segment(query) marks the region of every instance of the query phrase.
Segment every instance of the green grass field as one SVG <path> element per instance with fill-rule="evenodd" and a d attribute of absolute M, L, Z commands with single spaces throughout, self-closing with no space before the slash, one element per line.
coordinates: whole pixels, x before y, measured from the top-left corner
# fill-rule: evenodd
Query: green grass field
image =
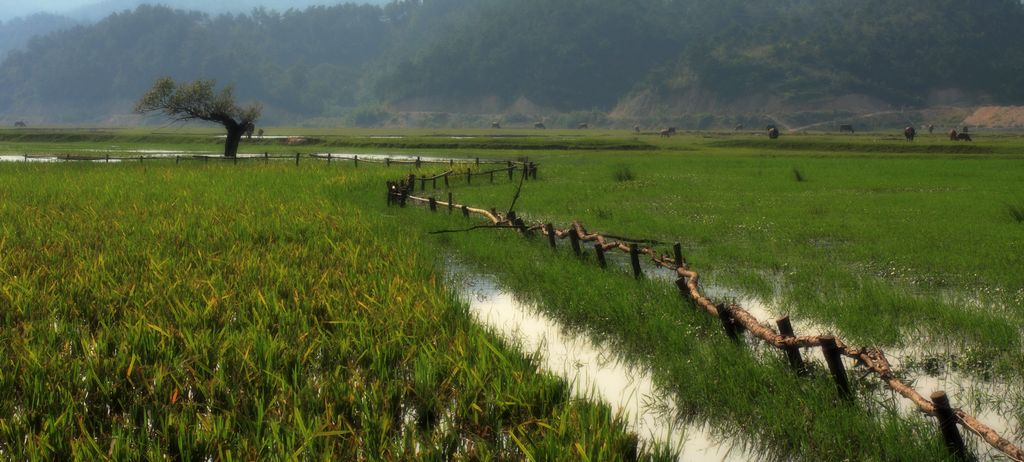
<path fill-rule="evenodd" d="M 385 206 L 383 180 L 447 169 L 322 163 L 210 165 L 163 160 L 128 165 L 0 164 L 0 297 L 4 310 L 0 416 L 3 452 L 38 457 L 228 456 L 405 458 L 419 449 L 441 459 L 448 450 L 469 456 L 522 458 L 527 454 L 575 458 L 576 447 L 593 460 L 621 457 L 636 443 L 602 407 L 570 400 L 563 382 L 535 373 L 528 360 L 476 326 L 437 277 L 450 254 L 535 302 L 564 323 L 608 342 L 653 371 L 662 386 L 675 392 L 686 421 L 706 422 L 755 445 L 768 458 L 811 460 L 933 460 L 945 454 L 933 420 L 899 414 L 873 379 L 855 380 L 857 402 L 839 405 L 826 370 L 795 378 L 778 355 L 729 344 L 715 323 L 687 309 L 670 284 L 597 269 L 591 257 L 582 265 L 563 248 L 553 256 L 544 242 L 491 231 L 431 236 L 428 231 L 466 227 L 465 218 Z M 1018 420 L 1023 418 L 1021 328 L 1024 317 L 1024 192 L 1024 142 L 1017 134 L 977 134 L 973 144 L 953 143 L 936 134 L 907 144 L 898 133 L 786 136 L 774 143 L 756 134 L 696 133 L 670 138 L 610 131 L 512 131 L 454 131 L 267 130 L 316 140 L 296 146 L 274 138 L 242 145 L 241 152 L 369 152 L 533 160 L 541 163 L 540 181 L 526 183 L 515 209 L 530 222 L 583 222 L 589 229 L 683 243 L 684 253 L 706 282 L 770 301 L 785 312 L 833 330 L 852 344 L 915 349 L 981 382 L 998 382 L 1015 391 L 1002 399 Z M 127 130 L 0 131 L 0 154 L 99 154 L 104 150 L 219 151 L 215 131 Z M 516 185 L 501 181 L 452 188 L 458 202 L 506 210 Z"/>

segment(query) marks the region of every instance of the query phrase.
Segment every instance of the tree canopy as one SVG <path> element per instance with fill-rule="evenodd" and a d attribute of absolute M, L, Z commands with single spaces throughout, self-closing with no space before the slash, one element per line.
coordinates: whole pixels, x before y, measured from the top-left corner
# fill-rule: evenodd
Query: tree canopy
<path fill-rule="evenodd" d="M 211 80 L 201 80 L 185 83 L 177 83 L 171 78 L 165 77 L 157 80 L 151 89 L 140 98 L 135 107 L 135 113 L 145 113 L 157 111 L 176 121 L 199 120 L 220 123 L 228 131 L 225 146 L 225 156 L 232 157 L 236 155 L 239 141 L 243 133 L 250 130 L 260 116 L 262 109 L 261 104 L 255 103 L 242 108 L 236 104 L 233 93 L 233 87 L 227 86 L 218 93 L 214 91 L 215 82 Z"/>

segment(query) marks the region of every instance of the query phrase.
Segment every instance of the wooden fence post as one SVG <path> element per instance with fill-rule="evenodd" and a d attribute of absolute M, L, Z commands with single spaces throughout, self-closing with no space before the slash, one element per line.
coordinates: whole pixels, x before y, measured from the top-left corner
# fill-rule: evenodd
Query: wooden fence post
<path fill-rule="evenodd" d="M 298 166 L 299 164 L 300 157 L 300 153 L 296 152 L 295 157 L 295 165 Z"/>
<path fill-rule="evenodd" d="M 265 163 L 269 161 L 269 152 L 266 152 L 265 150 L 264 159 Z"/>
<path fill-rule="evenodd" d="M 466 175 L 467 186 L 471 184 L 472 173 L 471 175 L 471 169 L 467 168 Z"/>
<path fill-rule="evenodd" d="M 573 251 L 577 257 L 581 257 L 582 253 L 579 242 L 579 237 L 576 229 L 573 225 L 569 230 L 570 243 Z"/>
<path fill-rule="evenodd" d="M 431 196 L 428 201 L 429 207 L 432 212 L 436 212 L 437 210 L 437 203 L 436 199 L 432 196 Z"/>
<path fill-rule="evenodd" d="M 642 277 L 642 272 L 639 259 L 639 253 L 638 244 L 632 243 L 630 246 L 630 256 L 634 277 L 638 279 Z"/>
<path fill-rule="evenodd" d="M 176 155 L 175 156 L 175 162 L 177 165 L 180 161 L 180 156 Z M 109 161 L 109 155 L 108 157 L 108 163 Z"/>
<path fill-rule="evenodd" d="M 529 231 L 525 223 L 522 218 L 517 217 L 514 221 L 513 225 L 522 233 L 527 235 L 528 237 L 532 236 Z"/>
<path fill-rule="evenodd" d="M 464 205 L 462 205 L 461 209 L 464 217 L 469 217 L 469 213 L 468 206 Z"/>
<path fill-rule="evenodd" d="M 417 156 L 416 159 L 415 164 L 415 166 L 418 170 L 421 166 L 421 160 L 420 156 Z"/>
<path fill-rule="evenodd" d="M 788 358 L 790 365 L 797 373 L 801 374 L 806 370 L 798 347 L 794 346 L 786 346 L 784 349 Z M 776 324 L 781 335 L 785 338 L 791 338 L 795 337 L 795 333 L 790 321 L 789 315 L 776 319 Z"/>
<path fill-rule="evenodd" d="M 556 238 L 554 228 L 552 223 L 547 223 L 544 228 L 548 238 L 549 244 L 552 249 L 556 249 Z"/>
<path fill-rule="evenodd" d="M 385 160 L 385 165 L 386 167 L 390 167 L 391 165 L 391 161 L 390 157 L 386 157 Z"/>
<path fill-rule="evenodd" d="M 355 155 L 353 159 L 355 168 L 358 168 L 359 164 L 359 160 L 358 155 Z"/>
<path fill-rule="evenodd" d="M 481 158 L 477 157 L 476 156 L 475 161 L 476 166 L 479 166 L 480 164 L 480 159 Z"/>
<path fill-rule="evenodd" d="M 684 262 L 682 253 L 681 248 L 681 243 L 677 242 L 673 245 L 674 258 L 675 260 L 675 265 L 678 267 L 682 267 Z"/>
<path fill-rule="evenodd" d="M 513 178 L 514 174 L 514 170 L 513 163 L 509 160 L 507 166 L 507 171 L 508 179 L 511 181 Z"/>
<path fill-rule="evenodd" d="M 941 432 L 947 448 L 952 455 L 958 460 L 966 460 L 966 449 L 962 438 L 957 427 L 957 420 L 953 410 L 950 405 L 947 395 L 944 391 L 936 391 L 931 394 L 931 399 L 935 406 Z"/>
<path fill-rule="evenodd" d="M 716 306 L 719 318 L 728 337 L 734 341 L 739 340 L 735 323 L 732 314 L 732 309 L 728 304 L 722 303 Z"/>
<path fill-rule="evenodd" d="M 327 161 L 328 165 L 330 165 L 332 160 L 332 153 L 328 153 L 327 156 Z"/>
<path fill-rule="evenodd" d="M 597 259 L 600 268 L 605 269 L 607 266 L 605 255 L 604 247 L 599 243 L 595 243 L 594 246 Z"/>
<path fill-rule="evenodd" d="M 537 178 L 538 171 L 538 167 L 536 164 L 531 162 L 531 175 L 534 180 L 538 179 Z"/>
<path fill-rule="evenodd" d="M 828 335 L 821 337 L 822 351 L 832 375 L 835 381 L 841 397 L 845 399 L 851 399 L 852 395 L 842 358 L 834 336 Z"/>
<path fill-rule="evenodd" d="M 444 186 L 445 188 L 449 188 L 449 176 L 451 172 L 451 171 L 444 173 Z"/>
<path fill-rule="evenodd" d="M 494 183 L 494 170 L 490 171 L 490 183 Z"/>

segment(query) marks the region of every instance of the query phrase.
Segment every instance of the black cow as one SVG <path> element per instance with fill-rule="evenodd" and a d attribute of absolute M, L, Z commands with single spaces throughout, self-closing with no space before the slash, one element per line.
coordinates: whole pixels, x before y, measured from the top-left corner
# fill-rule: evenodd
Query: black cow
<path fill-rule="evenodd" d="M 916 135 L 916 129 L 912 126 L 907 126 L 904 130 L 904 135 L 907 141 L 910 142 L 914 141 L 914 139 Z"/>
<path fill-rule="evenodd" d="M 842 133 L 846 132 L 853 133 L 855 132 L 853 127 L 852 124 L 842 124 L 840 125 L 839 126 L 839 132 Z"/>
<path fill-rule="evenodd" d="M 770 126 L 767 131 L 767 134 L 770 139 L 777 139 L 779 136 L 779 130 L 774 126 Z"/>

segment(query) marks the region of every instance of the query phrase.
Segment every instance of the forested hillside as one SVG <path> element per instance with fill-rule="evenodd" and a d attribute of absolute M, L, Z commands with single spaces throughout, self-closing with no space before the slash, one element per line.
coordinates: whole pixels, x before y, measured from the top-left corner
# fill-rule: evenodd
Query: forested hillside
<path fill-rule="evenodd" d="M 6 56 L 9 51 L 22 47 L 35 35 L 45 35 L 54 31 L 71 28 L 79 23 L 67 17 L 50 14 L 40 13 L 25 17 L 11 19 L 7 21 L 0 21 L 0 59 Z"/>
<path fill-rule="evenodd" d="M 33 40 L 24 51 L 13 52 L 0 66 L 0 115 L 52 122 L 101 121 L 129 111 L 132 102 L 160 75 L 183 79 L 209 78 L 234 85 L 241 100 L 262 100 L 269 122 L 331 117 L 361 124 L 380 123 L 397 110 L 506 113 L 529 110 L 525 117 L 582 111 L 618 114 L 625 117 L 669 117 L 694 112 L 753 113 L 770 106 L 774 110 L 841 107 L 851 96 L 880 105 L 919 107 L 943 102 L 937 95 L 955 94 L 961 101 L 1009 104 L 1024 102 L 1024 9 L 1018 0 L 856 0 L 776 0 L 769 2 L 738 0 L 404 0 L 383 6 L 347 5 L 278 12 L 260 9 L 247 14 L 216 16 L 149 6 L 111 16 L 91 26 L 74 28 Z"/>

